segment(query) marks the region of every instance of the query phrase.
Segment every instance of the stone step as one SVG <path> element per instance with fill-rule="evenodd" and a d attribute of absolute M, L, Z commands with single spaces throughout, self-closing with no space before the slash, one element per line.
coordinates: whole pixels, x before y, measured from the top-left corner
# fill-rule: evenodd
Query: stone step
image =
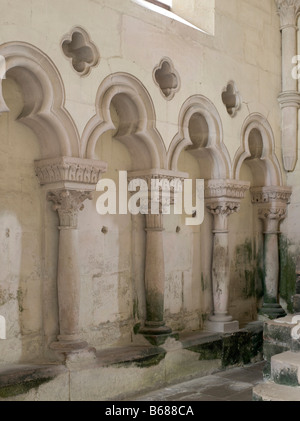
<path fill-rule="evenodd" d="M 300 387 L 292 387 L 278 384 L 268 381 L 270 382 L 261 383 L 257 385 L 253 388 L 253 401 L 300 401 Z"/>
<path fill-rule="evenodd" d="M 289 351 L 276 355 L 271 358 L 271 379 L 276 383 L 293 387 L 300 386 L 300 353 L 290 352 L 292 351 Z"/>
<path fill-rule="evenodd" d="M 296 326 L 292 322 L 294 315 L 288 315 L 284 317 L 274 320 L 270 320 L 264 323 L 264 327 L 263 332 L 264 340 L 263 351 L 264 357 L 270 366 L 272 356 L 292 350 L 293 351 L 300 351 L 300 341 L 293 340 L 292 335 L 292 329 Z"/>

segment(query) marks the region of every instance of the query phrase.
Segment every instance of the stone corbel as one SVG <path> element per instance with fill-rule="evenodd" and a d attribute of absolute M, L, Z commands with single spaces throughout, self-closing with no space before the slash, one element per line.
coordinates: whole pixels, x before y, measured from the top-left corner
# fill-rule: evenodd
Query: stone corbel
<path fill-rule="evenodd" d="M 205 185 L 205 200 L 207 209 L 214 216 L 213 229 L 213 240 L 212 267 L 211 271 L 212 279 L 213 301 L 213 313 L 205 324 L 205 329 L 220 332 L 232 332 L 238 330 L 239 326 L 238 321 L 233 321 L 232 316 L 228 314 L 228 305 L 230 281 L 230 269 L 228 242 L 228 217 L 232 214 L 239 211 L 240 207 L 240 203 L 249 189 L 251 183 L 234 180 L 208 180 Z"/>
<path fill-rule="evenodd" d="M 56 341 L 49 346 L 61 355 L 68 356 L 84 352 L 84 355 L 94 355 L 94 350 L 90 349 L 87 343 L 80 338 L 79 327 L 80 287 L 80 269 L 78 264 L 79 252 L 77 221 L 78 221 L 78 212 L 84 209 L 84 200 L 92 198 L 92 191 L 95 191 L 96 185 L 102 174 L 106 169 L 106 164 L 102 162 L 68 157 L 62 157 L 55 159 L 42 160 L 35 162 L 36 173 L 41 185 L 47 192 L 47 199 L 53 203 L 53 210 L 58 212 L 59 220 L 59 238 L 57 282 L 59 317 L 59 334 Z"/>
<path fill-rule="evenodd" d="M 280 224 L 285 218 L 287 214 L 287 208 L 292 193 L 292 189 L 288 187 L 274 187 L 251 188 L 252 201 L 258 208 L 258 218 L 262 220 L 263 224 L 264 244 L 264 273 L 263 286 L 264 290 L 263 305 L 260 311 L 260 316 L 273 319 L 284 316 L 285 312 L 279 303 L 279 248 L 278 244 L 280 231 Z"/>
<path fill-rule="evenodd" d="M 275 0 L 277 5 L 278 13 L 280 17 L 282 40 L 282 91 L 278 98 L 281 109 L 282 117 L 282 154 L 284 167 L 286 171 L 293 171 L 297 163 L 298 123 L 298 111 L 300 104 L 300 94 L 298 91 L 298 80 L 294 75 L 293 71 L 297 63 L 292 60 L 297 54 L 297 18 L 300 8 L 300 0 Z"/>

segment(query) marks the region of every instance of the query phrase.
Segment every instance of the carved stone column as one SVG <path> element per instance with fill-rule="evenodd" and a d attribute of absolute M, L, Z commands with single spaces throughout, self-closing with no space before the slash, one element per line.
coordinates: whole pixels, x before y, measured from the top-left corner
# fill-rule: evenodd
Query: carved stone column
<path fill-rule="evenodd" d="M 228 305 L 230 282 L 230 268 L 228 244 L 228 217 L 232 214 L 239 211 L 241 202 L 250 186 L 249 183 L 241 182 L 233 180 L 209 180 L 206 184 L 205 194 L 206 200 L 206 206 L 210 213 L 214 216 L 213 225 L 213 239 L 212 268 L 211 273 L 212 279 L 213 301 L 213 313 L 205 323 L 205 329 L 220 332 L 230 332 L 238 330 L 239 326 L 238 321 L 233 321 L 232 316 L 228 314 Z"/>
<path fill-rule="evenodd" d="M 263 288 L 264 290 L 263 305 L 260 311 L 260 315 L 273 319 L 284 316 L 286 313 L 279 303 L 279 243 L 280 225 L 281 221 L 285 219 L 287 212 L 287 207 L 291 194 L 291 188 L 287 187 L 264 187 L 260 188 L 251 188 L 252 201 L 258 208 L 258 217 L 263 221 L 264 247 L 264 271 Z"/>
<path fill-rule="evenodd" d="M 169 336 L 172 331 L 170 327 L 165 326 L 164 315 L 165 275 L 165 252 L 163 244 L 163 220 L 166 207 L 174 203 L 174 187 L 164 189 L 166 185 L 169 186 L 172 180 L 181 180 L 188 175 L 186 174 L 160 170 L 150 170 L 146 172 L 132 172 L 128 174 L 128 181 L 139 179 L 145 181 L 146 201 L 146 210 L 144 207 L 145 219 L 146 242 L 145 259 L 145 284 L 146 318 L 144 326 L 140 329 L 139 333 L 143 334 L 150 342 L 158 345 L 164 342 L 165 338 Z M 156 180 L 162 183 L 159 193 L 153 196 L 152 186 L 151 182 Z"/>
<path fill-rule="evenodd" d="M 80 339 L 79 328 L 80 286 L 80 275 L 78 243 L 78 212 L 84 209 L 83 201 L 92 198 L 92 193 L 101 175 L 106 169 L 106 164 L 99 161 L 62 157 L 62 158 L 38 161 L 35 163 L 36 173 L 42 186 L 47 190 L 47 199 L 53 203 L 53 210 L 58 211 L 59 221 L 59 238 L 57 283 L 59 316 L 59 330 L 58 341 L 51 344 L 51 348 L 65 355 L 88 349 L 88 343 Z"/>
<path fill-rule="evenodd" d="M 158 335 L 171 333 L 171 328 L 165 326 L 164 315 L 165 274 L 165 272 L 163 238 L 163 214 L 155 215 L 148 214 L 150 215 L 145 215 L 146 225 L 146 247 L 145 270 L 146 313 L 145 327 L 140 332 L 146 335 Z"/>
<path fill-rule="evenodd" d="M 278 8 L 278 13 L 280 17 L 282 40 L 282 91 L 278 98 L 279 103 L 282 111 L 282 150 L 284 167 L 286 171 L 293 171 L 297 162 L 298 110 L 300 103 L 300 94 L 298 91 L 298 81 L 293 73 L 293 69 L 297 66 L 298 62 L 293 62 L 293 58 L 297 55 L 297 16 L 300 6 L 300 0 L 275 0 Z"/>

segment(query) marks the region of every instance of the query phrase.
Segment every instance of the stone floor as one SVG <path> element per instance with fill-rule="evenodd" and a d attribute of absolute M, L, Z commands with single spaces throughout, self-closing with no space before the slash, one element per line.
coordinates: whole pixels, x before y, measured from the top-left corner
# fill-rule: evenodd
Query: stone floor
<path fill-rule="evenodd" d="M 252 401 L 252 389 L 257 384 L 263 382 L 263 369 L 266 362 L 260 362 L 248 366 L 233 368 L 203 377 L 198 378 L 178 384 L 170 386 L 142 395 L 126 400 L 129 401 L 170 401 L 168 402 L 186 401 Z"/>

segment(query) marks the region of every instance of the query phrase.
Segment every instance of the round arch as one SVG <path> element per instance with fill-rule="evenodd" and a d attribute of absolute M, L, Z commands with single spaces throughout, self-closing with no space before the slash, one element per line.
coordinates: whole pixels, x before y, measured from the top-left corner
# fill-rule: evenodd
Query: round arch
<path fill-rule="evenodd" d="M 96 98 L 96 113 L 87 124 L 83 132 L 81 153 L 83 157 L 90 159 L 95 159 L 95 147 L 100 136 L 109 130 L 116 129 L 112 119 L 110 108 L 112 104 L 116 110 L 119 117 L 119 124 L 117 133 L 113 136 L 127 147 L 132 158 L 133 164 L 133 170 L 156 169 L 166 168 L 166 150 L 162 139 L 155 125 L 156 117 L 152 100 L 146 89 L 138 79 L 131 75 L 126 73 L 116 73 L 107 77 L 101 84 L 98 90 Z"/>
<path fill-rule="evenodd" d="M 24 106 L 18 120 L 32 129 L 39 139 L 41 148 L 41 158 L 51 158 L 59 156 L 79 156 L 79 135 L 75 124 L 64 106 L 65 98 L 64 86 L 60 75 L 56 67 L 49 57 L 37 48 L 30 44 L 22 42 L 11 42 L 0 45 L 0 56 L 4 58 L 5 71 L 4 76 L 15 80 L 22 90 L 24 101 Z M 9 111 L 2 94 L 2 85 L 3 79 L 1 79 L 0 96 L 0 113 Z"/>
<path fill-rule="evenodd" d="M 244 163 L 248 165 L 253 175 L 253 180 L 255 187 L 272 186 L 282 186 L 283 183 L 282 174 L 278 160 L 275 153 L 275 145 L 273 132 L 271 126 L 264 116 L 258 113 L 253 113 L 246 118 L 241 131 L 241 145 L 236 154 L 234 160 L 233 170 L 234 172 L 234 178 L 238 180 L 240 177 L 241 168 Z"/>
<path fill-rule="evenodd" d="M 231 172 L 230 158 L 226 147 L 223 142 L 223 130 L 221 120 L 217 110 L 211 101 L 202 95 L 196 95 L 189 98 L 182 106 L 179 116 L 179 131 L 173 140 L 168 151 L 168 168 L 172 170 L 177 171 L 179 157 L 182 151 L 186 150 L 190 153 L 195 156 L 201 166 L 204 170 L 204 178 L 209 179 L 230 178 Z"/>

